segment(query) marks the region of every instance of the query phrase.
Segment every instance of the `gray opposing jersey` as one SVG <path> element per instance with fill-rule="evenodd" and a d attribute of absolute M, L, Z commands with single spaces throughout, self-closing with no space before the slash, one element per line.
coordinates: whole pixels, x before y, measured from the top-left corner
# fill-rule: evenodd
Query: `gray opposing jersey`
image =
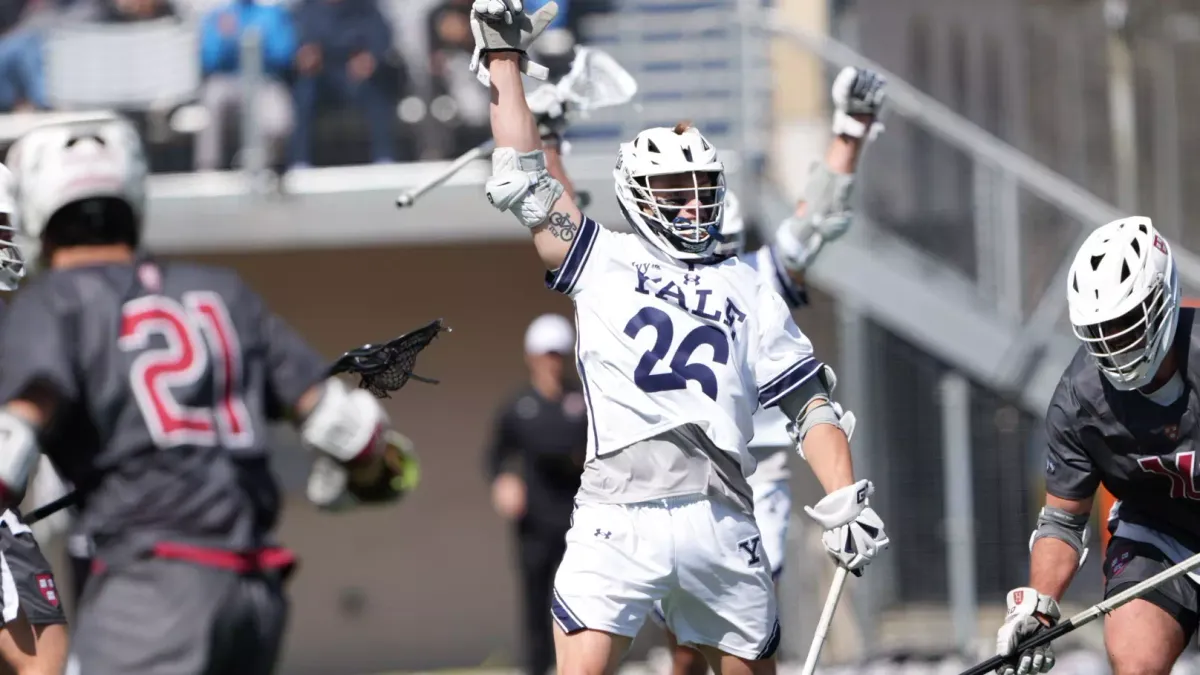
<path fill-rule="evenodd" d="M 1185 381 L 1184 394 L 1171 405 L 1159 405 L 1139 393 L 1118 391 L 1110 385 L 1081 348 L 1059 382 L 1047 414 L 1048 455 L 1046 465 L 1046 489 L 1049 494 L 1066 499 L 1079 500 L 1092 497 L 1100 483 L 1121 502 L 1117 519 L 1166 533 L 1194 550 L 1200 550 L 1200 484 L 1196 456 L 1200 441 L 1200 393 L 1200 331 L 1196 329 L 1197 311 L 1182 308 L 1173 348 Z"/>
<path fill-rule="evenodd" d="M 78 528 L 94 540 L 98 553 L 142 550 L 162 540 L 245 550 L 262 544 L 276 522 L 280 498 L 267 464 L 268 421 L 288 415 L 303 393 L 326 376 L 323 360 L 230 270 L 142 259 L 132 264 L 108 264 L 44 272 L 19 293 L 0 326 L 0 401 L 9 402 L 38 387 L 50 388 L 61 402 L 54 418 L 40 436 L 42 447 L 64 478 L 85 491 Z"/>

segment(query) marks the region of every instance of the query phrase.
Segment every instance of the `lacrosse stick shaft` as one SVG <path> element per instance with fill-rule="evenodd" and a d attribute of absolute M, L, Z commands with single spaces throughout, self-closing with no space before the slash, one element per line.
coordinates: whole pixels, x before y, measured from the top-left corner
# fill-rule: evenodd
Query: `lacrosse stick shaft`
<path fill-rule="evenodd" d="M 460 156 L 439 174 L 435 176 L 416 188 L 399 195 L 396 200 L 397 207 L 403 208 L 412 206 L 418 198 L 445 182 L 472 162 L 485 156 L 493 150 L 495 145 L 494 140 L 490 139 L 469 150 Z"/>
<path fill-rule="evenodd" d="M 1166 582 L 1200 568 L 1200 553 L 1189 558 L 1133 586 L 1126 590 L 1088 608 L 1050 629 L 1039 633 L 1020 645 L 1008 656 L 998 655 L 965 671 L 959 675 L 983 675 L 991 672 L 1008 662 L 1015 662 L 1020 653 L 1049 643 L 1089 623 L 1099 617 L 1110 613 L 1119 607 L 1141 597 Z"/>
<path fill-rule="evenodd" d="M 826 636 L 848 576 L 848 570 L 844 567 L 838 566 L 815 632 L 803 670 L 801 675 L 812 675 L 815 671 Z"/>
<path fill-rule="evenodd" d="M 76 491 L 72 491 L 65 495 L 40 506 L 31 511 L 27 514 L 23 514 L 21 519 L 24 524 L 29 525 L 36 523 L 45 518 L 73 505 L 78 501 L 79 493 Z"/>

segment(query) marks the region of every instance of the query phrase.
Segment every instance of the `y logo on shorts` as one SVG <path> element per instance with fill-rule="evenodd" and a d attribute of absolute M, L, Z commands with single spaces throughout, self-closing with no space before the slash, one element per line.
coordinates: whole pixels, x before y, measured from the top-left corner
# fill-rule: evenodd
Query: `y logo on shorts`
<path fill-rule="evenodd" d="M 753 566 L 759 565 L 763 562 L 760 552 L 761 537 L 758 534 L 748 539 L 738 542 L 738 547 L 742 552 L 746 554 L 748 565 Z"/>

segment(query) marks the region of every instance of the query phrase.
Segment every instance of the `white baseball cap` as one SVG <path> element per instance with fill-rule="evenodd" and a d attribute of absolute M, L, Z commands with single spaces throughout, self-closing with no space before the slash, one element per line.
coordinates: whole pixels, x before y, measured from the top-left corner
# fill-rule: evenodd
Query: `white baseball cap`
<path fill-rule="evenodd" d="M 532 355 L 552 353 L 571 354 L 574 350 L 575 336 L 572 322 L 561 315 L 551 313 L 538 316 L 529 326 L 525 335 L 525 353 Z"/>

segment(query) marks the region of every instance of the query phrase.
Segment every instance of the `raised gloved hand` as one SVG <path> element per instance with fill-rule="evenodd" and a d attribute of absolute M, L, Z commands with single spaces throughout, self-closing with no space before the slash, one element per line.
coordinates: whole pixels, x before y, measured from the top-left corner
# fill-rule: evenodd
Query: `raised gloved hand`
<path fill-rule="evenodd" d="M 853 116 L 868 116 L 878 118 L 886 99 L 886 80 L 874 71 L 847 66 L 839 74 L 835 80 L 832 89 L 832 97 L 835 109 L 832 130 L 835 135 L 844 135 L 861 139 L 872 140 L 885 129 L 877 119 L 867 123 L 857 120 Z"/>
<path fill-rule="evenodd" d="M 569 105 L 556 85 L 544 84 L 526 95 L 527 103 L 538 125 L 539 134 L 543 141 L 552 140 L 561 142 L 561 137 L 567 126 L 567 114 Z"/>
<path fill-rule="evenodd" d="M 507 51 L 521 53 L 521 72 L 536 79 L 545 80 L 548 76 L 548 68 L 529 60 L 526 54 L 527 49 L 556 17 L 558 10 L 557 4 L 552 0 L 531 15 L 524 13 L 523 0 L 473 0 L 470 16 L 470 23 L 475 45 L 469 68 L 485 86 L 490 86 L 490 76 L 486 63 L 486 53 Z"/>
<path fill-rule="evenodd" d="M 825 531 L 822 536 L 822 541 L 831 557 L 839 564 L 857 576 L 861 576 L 862 569 L 889 545 L 890 541 L 884 531 L 882 520 L 868 505 L 868 499 L 875 489 L 869 481 L 864 479 L 829 493 L 813 507 L 805 506 L 805 512 L 817 522 Z"/>
<path fill-rule="evenodd" d="M 322 509 L 336 511 L 364 504 L 375 504 L 395 501 L 415 489 L 420 482 L 420 466 L 411 440 L 393 429 L 384 432 L 385 443 L 381 456 L 359 466 L 346 466 L 324 454 L 318 454 L 311 469 L 306 492 L 309 500 Z"/>
<path fill-rule="evenodd" d="M 997 633 L 997 654 L 1010 655 L 1019 644 L 1026 641 L 1036 634 L 1056 624 L 1060 617 L 1059 606 L 1053 598 L 1029 587 L 1011 590 L 1007 596 L 1007 613 L 1005 622 Z M 1021 653 L 1015 667 L 1009 663 L 995 671 L 1001 675 L 1028 675 L 1036 673 L 1045 673 L 1051 670 L 1055 664 L 1055 659 L 1051 646 L 1047 644 Z"/>

